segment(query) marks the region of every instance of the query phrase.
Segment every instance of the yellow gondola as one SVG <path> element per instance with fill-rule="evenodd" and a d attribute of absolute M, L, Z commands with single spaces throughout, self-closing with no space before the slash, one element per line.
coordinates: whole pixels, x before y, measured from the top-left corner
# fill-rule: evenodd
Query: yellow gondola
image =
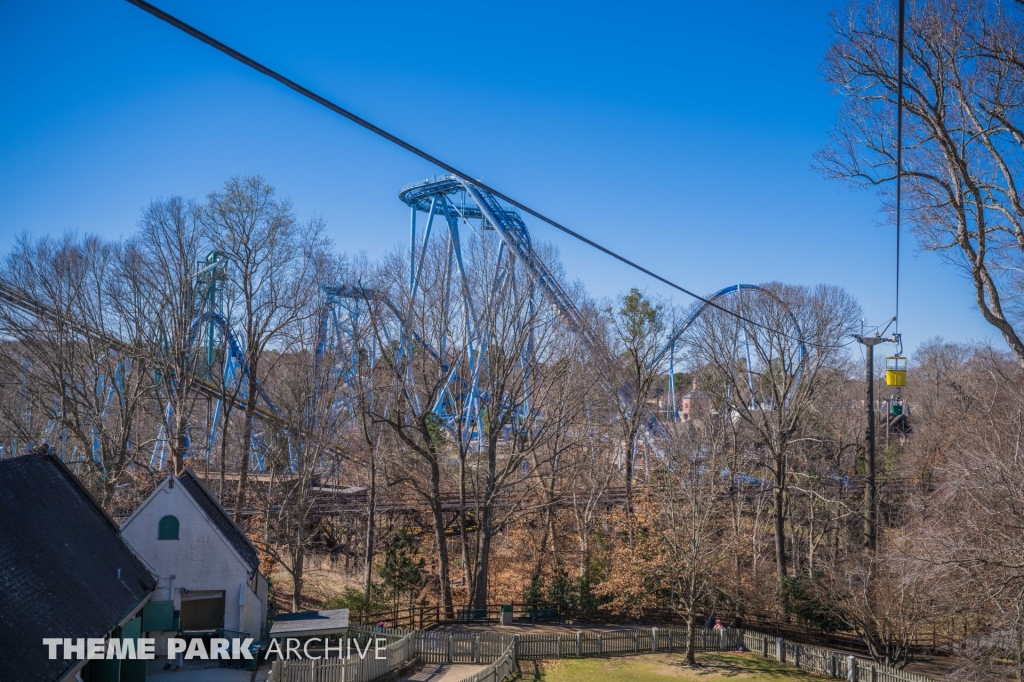
<path fill-rule="evenodd" d="M 890 356 L 886 358 L 885 370 L 887 386 L 894 387 L 902 387 L 906 386 L 907 370 L 907 361 L 905 357 L 901 356 Z"/>

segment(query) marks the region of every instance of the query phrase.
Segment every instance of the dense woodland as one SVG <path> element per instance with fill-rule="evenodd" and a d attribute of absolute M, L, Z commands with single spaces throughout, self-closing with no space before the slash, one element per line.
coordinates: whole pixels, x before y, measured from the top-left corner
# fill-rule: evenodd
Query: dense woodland
<path fill-rule="evenodd" d="M 884 384 L 883 345 L 876 356 L 877 492 L 868 494 L 864 355 L 856 339 L 866 313 L 841 286 L 772 282 L 719 299 L 694 319 L 675 344 L 671 395 L 668 341 L 695 309 L 632 289 L 603 302 L 563 276 L 554 250 L 535 247 L 579 312 L 572 318 L 543 299 L 524 266 L 509 255 L 498 278 L 499 235 L 486 230 L 464 244 L 457 269 L 446 237 L 430 241 L 413 264 L 406 248 L 374 263 L 327 241 L 320 219 L 305 220 L 258 175 L 233 178 L 201 200 L 155 199 L 128 238 L 113 242 L 89 235 L 22 236 L 0 269 L 0 440 L 5 458 L 46 447 L 60 455 L 115 517 L 126 517 L 164 476 L 191 466 L 258 546 L 280 610 L 339 604 L 363 612 L 427 605 L 445 615 L 504 602 L 554 605 L 563 616 L 643 621 L 674 616 L 692 625 L 706 614 L 857 636 L 876 659 L 902 666 L 920 644 L 946 642 L 964 679 L 988 679 L 1009 669 L 1024 673 L 1024 365 L 1020 305 L 1024 210 L 1016 185 L 1024 157 L 1024 29 L 1012 4 L 934 0 L 908 3 L 906 218 L 925 248 L 938 250 L 966 274 L 981 311 L 1006 344 L 951 344 L 935 338 L 910 347 L 910 380 L 900 396 Z M 834 38 L 822 68 L 845 102 L 830 145 L 817 156 L 822 172 L 851 183 L 880 188 L 888 209 L 893 174 L 894 18 L 888 3 L 855 2 L 834 18 Z M 888 413 L 896 397 L 903 399 L 909 419 L 890 420 Z"/>

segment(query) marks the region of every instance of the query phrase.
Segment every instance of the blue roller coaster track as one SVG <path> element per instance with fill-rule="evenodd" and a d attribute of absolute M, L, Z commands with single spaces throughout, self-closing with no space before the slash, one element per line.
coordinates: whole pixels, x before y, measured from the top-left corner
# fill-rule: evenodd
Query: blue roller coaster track
<path fill-rule="evenodd" d="M 785 310 L 793 326 L 794 336 L 797 343 L 797 365 L 795 373 L 795 380 L 786 399 L 787 404 L 801 379 L 808 358 L 807 347 L 802 330 L 796 317 L 788 305 L 769 289 L 754 284 L 737 284 L 723 288 L 692 307 L 686 316 L 672 331 L 665 345 L 652 361 L 650 366 L 660 366 L 668 358 L 668 401 L 666 407 L 667 417 L 678 422 L 679 415 L 676 403 L 675 368 L 676 351 L 681 340 L 694 324 L 713 304 L 727 297 L 741 297 L 744 292 L 753 292 L 771 298 Z M 745 358 L 745 372 L 751 400 L 756 400 L 754 369 L 755 365 L 751 352 L 750 336 L 759 333 L 763 328 L 751 327 L 743 330 Z"/>
<path fill-rule="evenodd" d="M 529 277 L 531 307 L 539 294 L 568 328 L 579 336 L 592 353 L 611 357 L 602 340 L 593 337 L 581 311 L 533 246 L 527 227 L 517 211 L 504 207 L 492 193 L 456 175 L 444 175 L 402 187 L 398 198 L 410 208 L 410 236 L 406 300 L 413 300 L 422 284 L 423 266 L 431 238 L 447 232 L 445 246 L 460 278 L 468 347 L 464 363 L 444 364 L 444 348 L 433 349 L 409 320 L 406 311 L 385 292 L 345 283 L 324 286 L 315 359 L 319 377 L 326 367 L 335 378 L 352 381 L 360 362 L 373 366 L 379 354 L 373 343 L 360 347 L 352 341 L 371 320 L 365 313 L 370 304 L 384 305 L 399 323 L 394 339 L 384 330 L 384 342 L 403 350 L 415 345 L 438 359 L 447 378 L 432 408 L 440 424 L 470 440 L 482 434 L 481 372 L 485 371 L 488 335 L 478 326 L 487 298 L 472 290 L 464 252 L 472 235 L 482 240 L 484 232 L 493 231 L 500 239 L 491 265 L 493 272 L 483 273 L 493 285 L 515 276 L 517 267 Z M 222 311 L 222 286 L 229 263 L 221 255 L 212 252 L 200 269 L 194 286 L 197 308 L 189 333 L 190 345 L 205 352 L 205 391 L 216 403 L 207 424 L 209 431 L 196 452 L 189 432 L 186 436 L 186 457 L 213 453 L 226 399 L 261 403 L 264 418 L 284 418 L 260 385 L 253 389 L 243 346 Z M 696 321 L 722 298 L 767 295 L 785 308 L 795 333 L 798 358 L 795 383 L 799 381 L 808 357 L 803 333 L 794 314 L 772 291 L 752 284 L 736 284 L 720 290 L 693 307 L 672 332 L 651 366 L 668 366 L 668 394 L 664 419 L 677 422 L 675 367 L 677 352 Z M 168 400 L 161 410 L 163 418 L 149 462 L 151 468 L 164 469 L 170 449 L 166 435 L 171 432 L 172 401 Z M 120 364 L 112 380 L 99 374 L 96 387 L 98 401 L 103 405 L 100 421 L 105 417 L 122 369 Z M 750 334 L 759 333 L 756 325 L 743 330 L 749 394 L 754 401 L 754 360 L 751 356 Z M 266 447 L 258 426 L 250 443 L 255 469 L 264 470 Z M 666 437 L 663 425 L 651 414 L 647 434 L 655 439 Z M 39 315 L 39 305 L 7 294 L 6 299 Z M 60 416 L 55 402 L 43 439 L 50 437 Z M 170 395 L 178 389 L 173 376 L 157 377 Z M 332 406 L 335 410 L 352 412 L 352 407 L 342 395 Z M 522 351 L 524 368 L 530 365 L 533 341 Z M 93 457 L 99 461 L 98 423 L 94 428 Z M 295 467 L 295 444 L 289 442 L 290 469 Z M 529 411 L 529 397 L 516 409 Z M 444 221 L 441 230 L 434 229 L 437 217 Z M 630 400 L 620 388 L 619 399 Z M 220 386 L 220 396 L 210 388 Z"/>

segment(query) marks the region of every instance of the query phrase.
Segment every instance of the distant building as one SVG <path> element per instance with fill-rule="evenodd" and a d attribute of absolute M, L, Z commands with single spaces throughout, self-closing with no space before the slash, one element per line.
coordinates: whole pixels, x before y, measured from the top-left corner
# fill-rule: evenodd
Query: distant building
<path fill-rule="evenodd" d="M 54 455 L 31 454 L 0 460 L 0 651 L 0 680 L 7 682 L 47 682 L 80 679 L 86 682 L 113 680 L 140 682 L 146 681 L 146 660 L 63 660 L 64 649 L 58 647 L 56 660 L 50 660 L 43 638 L 138 638 L 143 630 L 143 611 L 157 584 L 154 576 L 123 540 L 116 525 L 71 471 Z"/>
<path fill-rule="evenodd" d="M 680 420 L 687 421 L 694 417 L 710 413 L 711 407 L 710 397 L 697 387 L 697 379 L 694 378 L 691 390 L 687 393 L 683 395 L 680 401 Z"/>
<path fill-rule="evenodd" d="M 260 572 L 257 550 L 196 475 L 187 467 L 180 476 L 168 476 L 120 528 L 124 538 L 158 575 L 159 585 L 154 599 L 162 610 L 171 616 L 160 631 L 150 631 L 150 636 L 157 638 L 157 652 L 163 651 L 167 637 L 172 636 L 179 627 L 187 633 L 203 633 L 223 629 L 247 633 L 255 639 L 265 639 L 268 587 L 266 579 Z"/>

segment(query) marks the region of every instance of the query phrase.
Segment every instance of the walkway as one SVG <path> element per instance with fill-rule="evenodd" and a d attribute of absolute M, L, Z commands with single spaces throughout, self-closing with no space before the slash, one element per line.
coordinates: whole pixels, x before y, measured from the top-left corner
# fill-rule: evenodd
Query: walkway
<path fill-rule="evenodd" d="M 148 663 L 148 682 L 266 682 L 269 670 L 269 666 L 265 664 L 257 671 L 250 671 L 237 669 L 221 668 L 216 662 L 191 660 L 185 661 L 183 669 L 179 672 L 162 669 L 167 659 L 159 658 Z"/>
<path fill-rule="evenodd" d="M 463 664 L 425 664 L 415 672 L 407 676 L 399 678 L 396 682 L 457 682 L 478 672 L 484 670 L 487 666 L 483 665 Z"/>

